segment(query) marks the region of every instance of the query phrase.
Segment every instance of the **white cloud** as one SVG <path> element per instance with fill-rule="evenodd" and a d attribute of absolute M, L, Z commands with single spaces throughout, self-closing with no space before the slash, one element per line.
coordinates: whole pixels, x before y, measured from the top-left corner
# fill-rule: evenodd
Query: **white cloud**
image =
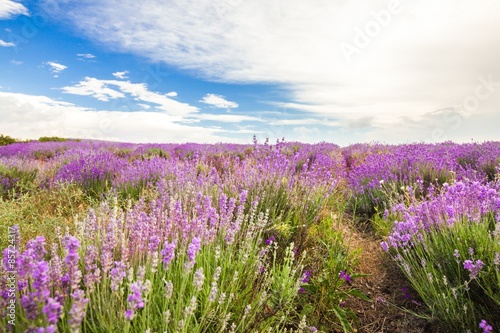
<path fill-rule="evenodd" d="M 190 114 L 198 112 L 198 108 L 185 103 L 178 102 L 170 98 L 167 95 L 149 91 L 145 83 L 131 83 L 130 81 L 108 80 L 100 80 L 95 78 L 87 77 L 74 86 L 63 87 L 61 90 L 66 93 L 87 96 L 91 96 L 101 101 L 109 101 L 110 99 L 125 98 L 128 94 L 135 100 L 155 104 L 156 110 L 163 111 L 173 116 L 183 117 Z"/>
<path fill-rule="evenodd" d="M 31 139 L 43 136 L 55 136 L 133 142 L 203 142 L 210 143 L 239 141 L 224 135 L 228 132 L 222 129 L 183 125 L 174 122 L 172 117 L 165 113 L 105 111 L 97 111 L 80 107 L 70 103 L 57 101 L 47 97 L 13 93 L 0 92 L 0 116 L 2 120 L 0 124 L 0 133 L 23 139 Z"/>
<path fill-rule="evenodd" d="M 281 0 L 227 1 L 195 0 L 188 3 L 178 0 L 163 5 L 155 0 L 118 0 L 81 2 L 76 0 L 68 0 L 59 7 L 74 25 L 89 37 L 124 51 L 139 54 L 190 71 L 195 70 L 206 78 L 226 82 L 252 83 L 256 82 L 280 84 L 288 90 L 290 103 L 289 108 L 338 119 L 346 129 L 362 125 L 361 119 L 370 119 L 369 125 L 373 132 L 385 133 L 377 129 L 406 124 L 398 121 L 402 115 L 415 118 L 426 117 L 430 111 L 460 103 L 475 87 L 478 75 L 492 75 L 500 81 L 500 35 L 493 32 L 500 31 L 500 3 L 496 0 L 418 0 L 401 0 L 401 11 L 391 16 L 390 22 L 367 37 L 357 36 L 358 27 L 362 32 L 378 24 L 374 16 L 388 8 L 389 0 L 339 1 L 310 0 L 306 3 L 299 0 Z M 354 44 L 364 39 L 367 46 L 358 47 L 349 64 L 339 46 L 343 43 Z M 491 114 L 499 109 L 492 105 L 485 113 Z"/>
<path fill-rule="evenodd" d="M 20 65 L 24 63 L 21 61 L 15 60 L 11 60 L 10 63 L 14 65 Z"/>
<path fill-rule="evenodd" d="M 86 77 L 84 81 L 81 81 L 77 84 L 73 86 L 63 87 L 61 90 L 66 93 L 71 94 L 86 96 L 91 96 L 101 101 L 108 101 L 111 99 L 122 98 L 126 96 L 121 92 L 107 87 L 107 81 L 99 80 L 94 78 Z"/>
<path fill-rule="evenodd" d="M 68 67 L 62 64 L 54 62 L 47 62 L 43 64 L 45 64 L 49 66 L 51 71 L 54 75 L 54 77 L 58 77 L 58 74 L 68 68 Z"/>
<path fill-rule="evenodd" d="M 87 54 L 77 54 L 77 58 L 80 60 L 86 60 L 95 59 L 96 57 L 95 55 L 86 53 Z"/>
<path fill-rule="evenodd" d="M 16 45 L 14 43 L 10 42 L 6 42 L 0 39 L 0 47 L 15 47 Z"/>
<path fill-rule="evenodd" d="M 9 19 L 14 17 L 18 15 L 24 15 L 29 16 L 29 13 L 26 7 L 20 3 L 14 1 L 8 0 L 3 0 L 1 1 L 0 2 L 0 19 Z"/>
<path fill-rule="evenodd" d="M 213 94 L 206 94 L 199 102 L 207 104 L 212 106 L 216 108 L 222 108 L 226 109 L 231 108 L 237 108 L 238 104 L 234 102 L 229 101 L 224 98 L 224 96 Z"/>
<path fill-rule="evenodd" d="M 115 76 L 117 78 L 121 79 L 125 79 L 127 78 L 126 74 L 130 73 L 127 71 L 123 71 L 121 72 L 116 72 L 111 75 Z"/>
<path fill-rule="evenodd" d="M 150 105 L 141 103 L 137 103 L 139 104 L 137 105 L 144 109 L 150 109 L 151 107 Z"/>

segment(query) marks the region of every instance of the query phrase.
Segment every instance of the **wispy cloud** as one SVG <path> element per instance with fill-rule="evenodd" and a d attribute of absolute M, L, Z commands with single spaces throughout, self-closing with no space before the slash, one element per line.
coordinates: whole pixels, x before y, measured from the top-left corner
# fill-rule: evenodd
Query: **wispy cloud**
<path fill-rule="evenodd" d="M 8 63 L 10 63 L 17 66 L 23 64 L 23 61 L 13 60 L 12 60 Z"/>
<path fill-rule="evenodd" d="M 96 57 L 96 56 L 92 54 L 87 53 L 85 54 L 77 54 L 78 61 L 79 60 L 88 60 L 95 59 Z"/>
<path fill-rule="evenodd" d="M 149 91 L 145 83 L 133 83 L 129 81 L 109 80 L 103 80 L 87 77 L 74 86 L 63 87 L 61 90 L 66 93 L 87 96 L 91 96 L 101 101 L 108 101 L 111 99 L 124 98 L 128 95 L 137 101 L 154 104 L 156 110 L 163 111 L 172 116 L 182 117 L 199 111 L 197 107 L 171 99 L 165 94 Z"/>
<path fill-rule="evenodd" d="M 117 78 L 121 79 L 125 79 L 128 78 L 127 75 L 129 72 L 127 71 L 122 71 L 120 72 L 121 71 L 113 73 L 111 74 Z"/>
<path fill-rule="evenodd" d="M 228 109 L 233 108 L 237 108 L 238 104 L 234 102 L 226 100 L 224 96 L 213 94 L 206 94 L 199 102 L 210 105 L 216 108 Z"/>
<path fill-rule="evenodd" d="M 47 62 L 43 64 L 45 64 L 49 66 L 51 71 L 54 75 L 54 77 L 58 77 L 58 74 L 68 68 L 68 67 L 62 64 L 55 62 Z"/>
<path fill-rule="evenodd" d="M 29 13 L 26 7 L 20 3 L 10 0 L 4 0 L 0 1 L 0 19 L 9 19 L 14 17 L 18 15 L 24 15 L 29 16 Z"/>
<path fill-rule="evenodd" d="M 14 43 L 10 42 L 6 42 L 2 40 L 0 40 L 0 47 L 15 47 L 16 45 Z"/>

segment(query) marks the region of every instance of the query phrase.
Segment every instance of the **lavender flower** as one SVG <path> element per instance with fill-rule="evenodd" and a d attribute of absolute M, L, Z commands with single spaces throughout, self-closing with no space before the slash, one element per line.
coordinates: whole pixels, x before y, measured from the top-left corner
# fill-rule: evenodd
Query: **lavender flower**
<path fill-rule="evenodd" d="M 301 279 L 301 283 L 308 283 L 308 282 L 310 279 L 310 274 L 309 270 L 306 270 L 303 274 Z"/>
<path fill-rule="evenodd" d="M 351 283 L 351 276 L 348 274 L 347 274 L 345 270 L 341 270 L 343 271 L 340 271 L 339 276 L 340 278 L 345 280 L 345 281 L 349 283 L 350 281 Z"/>
<path fill-rule="evenodd" d="M 68 271 L 63 278 L 63 283 L 69 283 L 73 290 L 77 288 L 82 276 L 81 272 L 78 268 L 78 262 L 79 258 L 78 251 L 80 244 L 79 240 L 73 236 L 66 236 L 63 240 L 67 253 L 64 261 L 67 265 Z"/>
<path fill-rule="evenodd" d="M 203 267 L 199 267 L 195 272 L 193 279 L 193 284 L 195 288 L 196 291 L 200 291 L 202 288 L 204 281 L 205 277 L 203 271 Z"/>
<path fill-rule="evenodd" d="M 266 245 L 270 245 L 275 241 L 275 237 L 273 234 L 272 236 L 267 239 L 266 239 L 265 243 Z"/>
<path fill-rule="evenodd" d="M 87 303 L 88 303 L 88 299 L 85 298 L 85 293 L 82 289 L 77 289 L 70 295 L 73 299 L 73 304 L 69 312 L 69 319 L 68 321 L 72 330 L 77 332 L 85 316 Z"/>
<path fill-rule="evenodd" d="M 464 269 L 465 269 L 469 271 L 469 277 L 471 280 L 477 277 L 477 276 L 484 265 L 484 263 L 480 260 L 476 260 L 475 264 L 472 260 L 465 260 L 463 264 Z"/>
<path fill-rule="evenodd" d="M 142 298 L 142 294 L 145 289 L 143 284 L 140 282 L 133 282 L 130 286 L 132 293 L 128 295 L 127 300 L 128 304 L 128 308 L 125 313 L 125 318 L 128 320 L 132 320 L 135 316 L 135 310 L 144 308 L 145 303 Z"/>
<path fill-rule="evenodd" d="M 33 277 L 33 287 L 35 291 L 34 294 L 38 297 L 40 301 L 44 301 L 48 297 L 50 293 L 49 288 L 50 280 L 50 276 L 49 267 L 48 263 L 44 261 L 40 261 L 34 265 L 34 270 L 32 275 Z"/>
<path fill-rule="evenodd" d="M 62 313 L 62 305 L 54 298 L 48 298 L 47 301 L 46 305 L 43 307 L 42 312 L 46 315 L 48 323 L 52 325 L 52 324 L 56 324 L 58 320 Z"/>
<path fill-rule="evenodd" d="M 171 261 L 174 259 L 175 255 L 175 251 L 176 245 L 175 241 L 170 243 L 166 241 L 164 244 L 164 248 L 161 252 L 161 253 L 163 257 L 163 262 L 165 269 L 167 269 Z"/>
<path fill-rule="evenodd" d="M 126 276 L 126 265 L 121 261 L 115 261 L 115 267 L 110 271 L 111 283 L 111 290 L 116 291 L 117 291 L 119 286 L 123 280 Z"/>
<path fill-rule="evenodd" d="M 38 304 L 34 295 L 30 293 L 31 294 L 23 295 L 21 298 L 21 304 L 26 314 L 26 316 L 29 320 L 33 321 L 38 315 L 39 314 L 38 309 Z"/>
<path fill-rule="evenodd" d="M 480 323 L 479 326 L 483 331 L 483 333 L 493 333 L 493 327 L 487 323 L 487 321 L 483 319 Z"/>
<path fill-rule="evenodd" d="M 79 258 L 78 252 L 77 252 L 80 246 L 80 242 L 79 241 L 76 237 L 72 236 L 66 236 L 63 240 L 67 253 L 67 255 L 64 261 L 68 266 L 69 267 L 74 267 L 77 265 Z"/>
<path fill-rule="evenodd" d="M 188 246 L 187 254 L 188 254 L 189 261 L 194 262 L 197 253 L 201 248 L 201 242 L 200 238 L 194 236 L 191 242 Z"/>

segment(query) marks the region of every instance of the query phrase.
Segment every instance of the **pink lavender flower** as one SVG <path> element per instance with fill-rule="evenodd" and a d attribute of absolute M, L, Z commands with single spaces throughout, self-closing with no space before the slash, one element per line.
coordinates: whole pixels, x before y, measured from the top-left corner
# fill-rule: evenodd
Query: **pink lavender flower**
<path fill-rule="evenodd" d="M 86 306 L 89 300 L 85 298 L 85 293 L 82 289 L 78 289 L 72 293 L 71 296 L 73 299 L 73 303 L 72 307 L 69 312 L 69 324 L 73 331 L 79 328 L 85 316 L 86 310 Z"/>
<path fill-rule="evenodd" d="M 487 323 L 487 321 L 483 319 L 480 323 L 479 326 L 483 331 L 483 333 L 493 333 L 493 327 Z"/>
<path fill-rule="evenodd" d="M 201 242 L 200 238 L 194 236 L 191 242 L 188 246 L 187 254 L 188 254 L 189 261 L 194 262 L 197 253 L 201 248 Z"/>
<path fill-rule="evenodd" d="M 469 277 L 471 280 L 477 277 L 477 276 L 484 265 L 484 263 L 480 260 L 476 260 L 475 264 L 472 260 L 465 260 L 463 264 L 464 269 L 465 269 L 469 271 Z"/>

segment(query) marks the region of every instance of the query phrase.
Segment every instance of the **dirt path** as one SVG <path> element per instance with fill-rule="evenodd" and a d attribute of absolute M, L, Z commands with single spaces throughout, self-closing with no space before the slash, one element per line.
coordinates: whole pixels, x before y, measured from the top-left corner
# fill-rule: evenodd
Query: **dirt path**
<path fill-rule="evenodd" d="M 424 308 L 418 305 L 417 296 L 411 292 L 410 286 L 396 265 L 380 248 L 380 239 L 368 232 L 348 228 L 344 234 L 350 236 L 350 246 L 354 249 L 358 248 L 362 249 L 358 270 L 362 273 L 370 274 L 369 276 L 356 279 L 352 284 L 373 300 L 371 303 L 356 299 L 348 300 L 347 305 L 356 312 L 359 319 L 359 332 L 414 333 L 438 332 L 429 321 L 419 318 L 404 311 L 403 307 L 416 312 L 423 312 Z"/>

